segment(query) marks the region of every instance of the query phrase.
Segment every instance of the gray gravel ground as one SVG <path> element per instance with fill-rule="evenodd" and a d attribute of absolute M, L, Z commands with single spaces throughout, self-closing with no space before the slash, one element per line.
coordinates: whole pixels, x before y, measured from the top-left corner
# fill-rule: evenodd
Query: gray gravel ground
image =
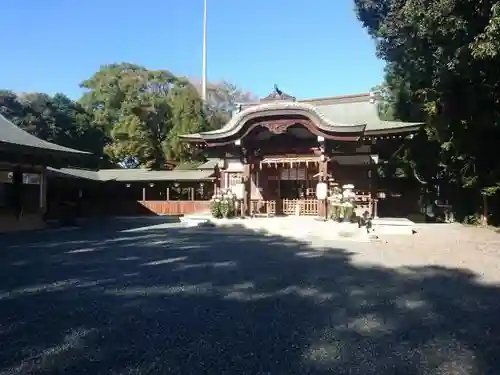
<path fill-rule="evenodd" d="M 335 248 L 316 250 L 304 243 L 250 232 L 240 228 L 178 228 L 167 225 L 142 231 L 123 232 L 122 230 L 147 224 L 131 220 L 106 223 L 76 230 L 0 236 L 0 374 L 276 374 L 374 374 L 500 374 L 500 290 L 496 284 L 500 279 L 500 236 L 489 232 L 456 226 L 423 228 L 418 235 L 391 238 L 376 244 L 339 243 Z"/>

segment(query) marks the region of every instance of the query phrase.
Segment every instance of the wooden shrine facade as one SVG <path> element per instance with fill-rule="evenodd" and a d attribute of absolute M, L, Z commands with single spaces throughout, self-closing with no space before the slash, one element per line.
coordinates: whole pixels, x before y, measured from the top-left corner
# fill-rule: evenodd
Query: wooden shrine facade
<path fill-rule="evenodd" d="M 53 166 L 60 167 L 68 165 L 75 165 L 93 162 L 93 156 L 87 152 L 72 149 L 44 141 L 24 131 L 0 115 L 0 233 L 22 230 L 39 229 L 45 226 L 44 217 L 47 211 L 47 166 Z"/>
<path fill-rule="evenodd" d="M 242 107 L 222 129 L 205 133 L 186 135 L 182 138 L 212 156 L 221 158 L 220 189 L 229 189 L 243 181 L 245 186 L 243 205 L 245 215 L 290 215 L 295 214 L 325 216 L 327 203 L 316 198 L 316 186 L 318 182 L 326 182 L 330 187 L 354 184 L 358 212 L 368 211 L 376 218 L 378 200 L 381 195 L 377 186 L 376 169 L 381 158 L 395 151 L 420 128 L 422 124 L 380 121 L 373 94 L 367 94 L 301 101 L 297 101 L 291 96 L 283 93 L 276 88 L 274 92 L 259 102 Z"/>
<path fill-rule="evenodd" d="M 219 189 L 232 189 L 241 181 L 245 182 L 245 193 L 244 206 L 246 215 L 306 215 L 323 216 L 325 204 L 316 198 L 316 186 L 318 182 L 327 182 L 331 188 L 336 185 L 353 184 L 355 188 L 358 210 L 367 210 L 377 216 L 377 196 L 376 163 L 378 155 L 370 145 L 361 146 L 354 150 L 348 151 L 333 150 L 328 141 L 321 138 L 316 138 L 317 146 L 295 152 L 281 152 L 270 144 L 262 143 L 260 148 L 236 147 L 225 160 L 225 168 L 221 168 Z"/>

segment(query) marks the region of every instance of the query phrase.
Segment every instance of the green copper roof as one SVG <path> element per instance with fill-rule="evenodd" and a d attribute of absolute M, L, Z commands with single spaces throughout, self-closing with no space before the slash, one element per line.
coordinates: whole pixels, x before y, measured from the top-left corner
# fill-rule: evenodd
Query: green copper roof
<path fill-rule="evenodd" d="M 370 97 L 370 94 L 364 94 L 353 97 L 347 97 L 343 100 L 339 100 L 335 101 L 335 98 L 329 99 L 324 99 L 308 101 L 303 101 L 314 105 L 325 117 L 342 123 L 355 124 L 365 124 L 365 134 L 369 134 L 375 132 L 385 132 L 401 130 L 410 127 L 420 126 L 423 123 L 413 122 L 387 121 L 379 119 L 377 104 L 374 99 Z"/>
<path fill-rule="evenodd" d="M 364 94 L 317 99 L 309 99 L 296 101 L 292 100 L 274 100 L 269 102 L 267 99 L 263 102 L 242 105 L 240 112 L 234 114 L 230 121 L 223 128 L 213 131 L 182 136 L 186 139 L 214 139 L 218 137 L 226 137 L 236 134 L 246 122 L 245 118 L 250 115 L 254 116 L 261 112 L 267 116 L 272 116 L 274 111 L 278 117 L 283 114 L 292 114 L 296 112 L 308 113 L 320 121 L 316 124 L 319 129 L 328 132 L 338 133 L 361 132 L 368 135 L 370 134 L 389 133 L 418 129 L 422 123 L 409 123 L 393 121 L 384 121 L 379 118 L 377 105 L 372 94 Z"/>
<path fill-rule="evenodd" d="M 4 116 L 0 115 L 0 148 L 4 145 L 18 146 L 36 149 L 40 150 L 57 152 L 71 154 L 89 155 L 92 153 L 69 148 L 45 141 L 37 137 L 30 134 L 17 126 L 5 118 Z"/>

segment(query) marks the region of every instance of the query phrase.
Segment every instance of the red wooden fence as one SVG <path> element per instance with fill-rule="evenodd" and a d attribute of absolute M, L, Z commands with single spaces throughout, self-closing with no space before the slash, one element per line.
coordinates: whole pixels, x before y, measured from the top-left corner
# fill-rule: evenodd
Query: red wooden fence
<path fill-rule="evenodd" d="M 183 215 L 203 212 L 210 210 L 210 200 L 203 201 L 139 201 L 138 203 L 153 213 L 159 215 Z"/>

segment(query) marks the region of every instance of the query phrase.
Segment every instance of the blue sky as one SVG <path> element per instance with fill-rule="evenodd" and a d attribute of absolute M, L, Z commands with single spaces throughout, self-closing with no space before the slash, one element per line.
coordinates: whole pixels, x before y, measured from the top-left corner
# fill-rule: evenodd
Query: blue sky
<path fill-rule="evenodd" d="M 122 61 L 138 63 L 150 68 L 165 68 L 177 74 L 200 78 L 202 65 L 202 36 L 203 0 L 84 0 L 4 0 L 1 7 L 2 18 L 0 33 L 3 37 L 0 64 L 0 87 L 20 92 L 37 91 L 50 93 L 63 92 L 76 99 L 81 93 L 79 83 L 90 76 L 103 64 Z M 300 98 L 318 97 L 366 92 L 382 81 L 384 63 L 376 59 L 374 44 L 355 16 L 353 0 L 258 0 L 246 1 L 224 0 L 208 0 L 208 78 L 212 81 L 225 79 L 260 96 L 268 95 L 275 83 L 284 91 Z"/>

